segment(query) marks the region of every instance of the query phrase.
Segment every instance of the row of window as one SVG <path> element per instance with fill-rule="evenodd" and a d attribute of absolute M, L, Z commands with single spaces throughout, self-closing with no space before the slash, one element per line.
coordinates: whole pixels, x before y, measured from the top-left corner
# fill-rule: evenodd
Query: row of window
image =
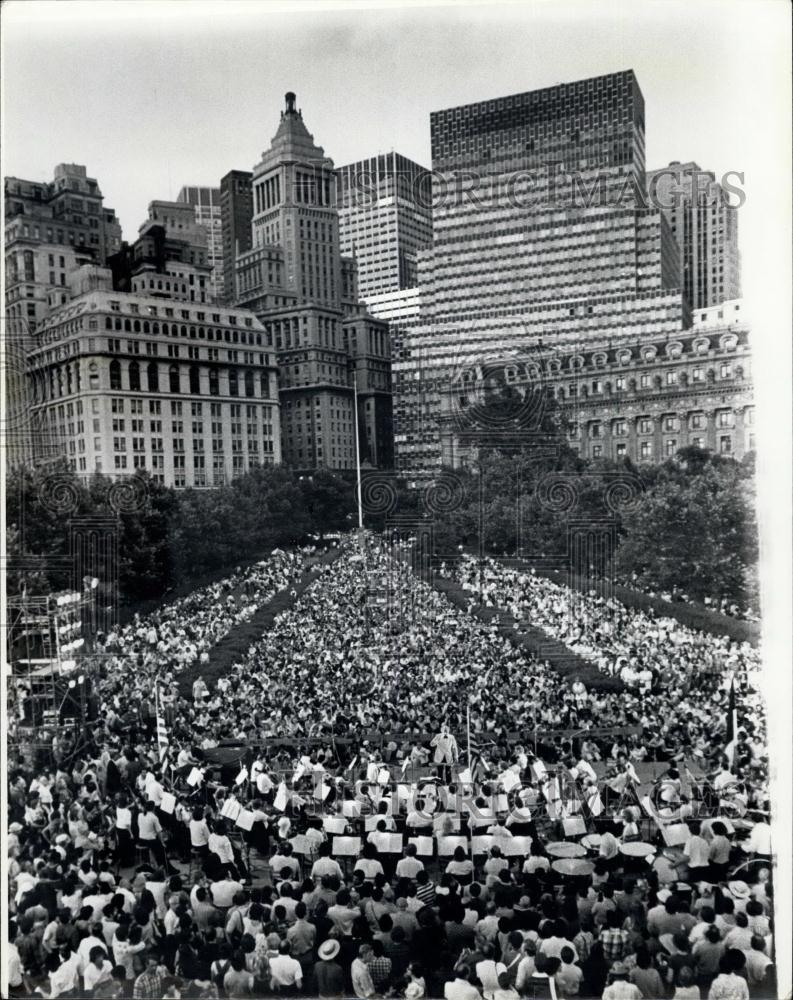
<path fill-rule="evenodd" d="M 721 428 L 731 428 L 735 426 L 733 413 L 727 409 L 716 412 L 716 427 Z M 674 432 L 679 430 L 683 422 L 677 415 L 666 415 L 661 420 L 661 429 L 666 432 Z M 611 434 L 616 437 L 628 436 L 629 424 L 628 419 L 618 418 L 611 422 Z M 638 417 L 636 421 L 636 428 L 639 434 L 652 434 L 655 429 L 655 421 L 650 417 Z M 707 428 L 708 419 L 705 413 L 692 413 L 688 420 L 689 429 L 696 430 Z M 589 437 L 594 438 L 603 437 L 606 424 L 600 421 L 592 421 L 587 424 Z M 752 426 L 754 421 L 754 412 L 752 408 L 746 408 L 744 422 L 745 426 Z M 568 434 L 574 438 L 580 434 L 579 424 L 571 421 L 568 425 Z"/>
<path fill-rule="evenodd" d="M 728 435 L 721 435 L 718 440 L 718 452 L 723 455 L 732 455 L 734 451 L 732 437 Z M 642 441 L 639 445 L 638 457 L 642 460 L 651 460 L 655 457 L 653 443 L 649 441 Z M 682 446 L 677 439 L 668 439 L 664 442 L 663 453 L 668 458 L 673 457 Z M 618 459 L 628 456 L 628 446 L 623 443 L 617 443 L 614 448 L 614 457 Z M 594 444 L 590 448 L 590 456 L 595 459 L 604 457 L 604 445 Z M 690 445 L 704 449 L 708 446 L 702 437 L 694 437 L 689 441 Z M 747 450 L 752 451 L 755 447 L 755 440 L 754 435 L 749 435 L 747 442 Z"/>
<path fill-rule="evenodd" d="M 249 369 L 245 370 L 241 379 L 237 368 L 229 367 L 226 371 L 228 382 L 228 395 L 239 396 L 242 388 L 244 396 L 249 398 L 255 396 L 255 373 Z M 131 391 L 142 391 L 142 372 L 137 362 L 133 361 L 127 367 L 127 388 Z M 146 366 L 146 387 L 148 392 L 160 392 L 160 373 L 158 363 L 152 362 Z M 202 395 L 201 376 L 199 365 L 191 365 L 188 369 L 188 393 L 195 395 Z M 182 392 L 181 372 L 179 364 L 171 364 L 168 369 L 168 391 L 175 394 Z M 119 361 L 113 360 L 109 364 L 110 390 L 123 390 L 121 365 Z M 208 395 L 220 396 L 220 369 L 211 366 L 208 370 Z M 269 376 L 263 372 L 259 376 L 259 393 L 262 398 L 269 398 Z M 92 388 L 98 387 L 98 370 L 96 364 L 89 365 L 89 380 Z M 97 386 L 92 383 L 96 378 Z"/>

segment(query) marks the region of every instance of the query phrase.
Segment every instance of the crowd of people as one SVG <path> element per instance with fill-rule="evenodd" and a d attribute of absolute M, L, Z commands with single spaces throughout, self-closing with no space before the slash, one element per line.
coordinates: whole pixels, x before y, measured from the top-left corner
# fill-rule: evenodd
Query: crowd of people
<path fill-rule="evenodd" d="M 219 638 L 303 573 L 310 552 L 283 553 L 106 637 L 94 678 L 99 711 L 80 744 L 67 748 L 57 741 L 11 769 L 9 777 L 9 938 L 6 962 L 11 995 L 126 997 L 341 996 L 513 1000 L 518 997 L 731 998 L 774 997 L 773 915 L 764 722 L 755 683 L 756 651 L 570 593 L 534 576 L 464 561 L 446 571 L 491 604 L 527 618 L 626 683 L 625 690 L 604 692 L 568 681 L 432 588 L 412 571 L 409 548 L 371 535 L 364 541 L 344 540 L 337 560 L 316 567 L 316 579 L 222 678 L 205 681 L 201 661 Z M 647 808 L 637 769 L 651 761 L 660 764 Z M 730 677 L 734 676 L 740 728 L 729 737 Z M 153 689 L 159 690 L 167 748 L 152 705 Z M 686 777 L 694 760 L 705 777 L 698 784 Z M 671 842 L 671 825 L 686 835 Z"/>
<path fill-rule="evenodd" d="M 480 560 L 464 555 L 448 572 L 463 586 L 488 606 L 500 606 L 511 612 L 516 619 L 524 620 L 560 641 L 611 676 L 649 671 L 652 676 L 668 676 L 674 672 L 683 681 L 703 672 L 728 677 L 734 672 L 758 677 L 760 668 L 760 653 L 747 642 L 737 643 L 727 637 L 694 630 L 671 618 L 656 617 L 645 611 L 628 607 L 615 599 L 583 594 L 536 573 L 506 566 L 492 559 Z"/>

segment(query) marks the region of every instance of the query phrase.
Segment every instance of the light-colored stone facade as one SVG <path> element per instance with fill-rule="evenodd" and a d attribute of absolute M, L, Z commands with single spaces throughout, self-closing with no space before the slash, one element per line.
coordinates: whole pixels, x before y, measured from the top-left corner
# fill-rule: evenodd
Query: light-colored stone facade
<path fill-rule="evenodd" d="M 695 446 L 739 460 L 755 449 L 753 389 L 749 330 L 746 325 L 734 324 L 705 330 L 687 330 L 676 337 L 615 344 L 585 342 L 560 349 L 539 349 L 517 358 L 492 358 L 486 368 L 506 385 L 514 386 L 518 394 L 538 385 L 553 395 L 559 403 L 570 446 L 588 459 L 631 459 L 635 464 L 658 463 L 674 456 L 682 447 Z M 442 417 L 439 423 L 444 466 L 455 467 L 471 462 L 471 449 L 460 444 L 461 415 L 478 399 L 481 403 L 485 377 L 481 367 L 471 366 L 443 391 Z M 520 434 L 509 433 L 508 447 L 523 447 Z M 531 447 L 531 433 L 525 432 L 525 447 Z"/>
<path fill-rule="evenodd" d="M 31 406 L 37 439 L 62 451 L 78 475 L 99 472 L 121 477 L 143 468 L 157 481 L 176 488 L 220 486 L 255 466 L 280 463 L 280 425 L 276 365 L 261 324 L 250 312 L 111 290 L 110 272 L 86 267 L 72 276 L 74 297 L 51 313 L 37 332 L 28 359 Z"/>

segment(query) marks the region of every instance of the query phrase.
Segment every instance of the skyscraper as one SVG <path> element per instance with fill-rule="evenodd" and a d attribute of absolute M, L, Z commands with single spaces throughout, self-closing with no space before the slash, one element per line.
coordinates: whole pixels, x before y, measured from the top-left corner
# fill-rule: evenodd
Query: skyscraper
<path fill-rule="evenodd" d="M 655 204 L 659 206 L 668 220 L 680 251 L 684 295 L 692 310 L 702 310 L 740 297 L 740 257 L 738 247 L 738 209 L 730 203 L 725 191 L 712 172 L 704 171 L 694 162 L 681 163 L 674 160 L 668 167 L 648 172 L 648 188 Z"/>
<path fill-rule="evenodd" d="M 355 468 L 356 411 L 362 457 L 368 456 L 373 466 L 390 463 L 390 351 L 387 326 L 356 306 L 355 265 L 340 253 L 335 171 L 332 160 L 315 144 L 290 91 L 274 140 L 253 172 L 252 249 L 237 258 L 237 303 L 256 312 L 278 357 L 282 428 L 282 452 L 285 463 L 301 468 Z"/>
<path fill-rule="evenodd" d="M 85 263 L 103 264 L 121 246 L 121 228 L 113 210 L 103 205 L 103 196 L 96 179 L 88 177 L 85 166 L 74 164 L 58 164 L 51 182 L 28 181 L 13 177 L 5 177 L 5 261 L 6 271 L 5 304 L 7 318 L 26 321 L 32 333 L 52 306 L 68 299 L 67 281 L 70 271 Z"/>
<path fill-rule="evenodd" d="M 669 225 L 660 212 L 646 207 L 644 99 L 631 70 L 432 113 L 433 245 L 418 256 L 422 309 L 420 322 L 404 337 L 394 364 L 394 419 L 398 469 L 433 472 L 442 463 L 438 430 L 439 387 L 463 367 L 521 350 L 599 337 L 636 337 L 677 332 L 690 322 L 682 296 L 679 255 Z"/>
<path fill-rule="evenodd" d="M 417 252 L 431 244 L 432 233 L 430 172 L 425 168 L 393 151 L 339 167 L 339 226 L 341 252 L 355 258 L 358 270 L 359 294 L 368 303 L 370 297 L 415 287 L 417 283 Z"/>
<path fill-rule="evenodd" d="M 210 289 L 214 301 L 220 301 L 224 294 L 224 255 L 222 234 L 221 195 L 219 188 L 187 186 L 182 188 L 177 196 L 177 202 L 190 205 L 194 211 L 196 222 L 206 229 L 207 237 L 208 262 L 212 270 Z"/>
<path fill-rule="evenodd" d="M 224 301 L 231 304 L 236 299 L 235 266 L 237 256 L 251 249 L 252 239 L 253 198 L 252 193 L 252 173 L 248 171 L 232 170 L 221 179 L 220 190 L 221 232 L 223 260 L 223 295 Z"/>

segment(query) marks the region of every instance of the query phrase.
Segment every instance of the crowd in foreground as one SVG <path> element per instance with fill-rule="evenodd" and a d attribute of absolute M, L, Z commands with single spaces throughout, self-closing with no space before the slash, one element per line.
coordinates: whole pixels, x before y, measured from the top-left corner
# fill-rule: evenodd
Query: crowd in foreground
<path fill-rule="evenodd" d="M 562 639 L 609 670 L 617 649 L 639 675 L 620 692 L 600 692 L 565 681 L 412 575 L 405 552 L 369 538 L 363 551 L 350 543 L 221 681 L 210 685 L 197 676 L 189 697 L 180 695 L 240 580 L 108 637 L 96 683 L 101 705 L 88 742 L 69 750 L 61 745 L 9 773 L 9 946 L 6 959 L 12 995 L 122 997 L 340 996 L 513 1000 L 518 997 L 705 998 L 721 999 L 775 996 L 765 736 L 753 650 L 714 645 L 674 623 L 636 622 L 623 607 L 583 609 L 578 630 Z M 579 870 L 566 874 L 555 861 L 568 817 L 580 816 L 589 837 Z M 289 586 L 305 557 L 278 554 L 257 570 L 260 595 Z M 635 769 L 648 760 L 665 764 L 654 821 L 638 806 Z M 487 599 L 498 607 L 517 606 L 535 591 L 489 565 Z M 440 838 L 461 819 L 461 833 L 486 832 L 488 848 L 439 856 Z M 321 814 L 344 815 L 344 833 L 361 837 L 353 857 L 339 855 Z M 164 694 L 170 750 L 162 761 L 150 702 L 155 683 Z M 235 738 L 251 749 L 230 770 L 210 767 L 213 752 Z M 740 704 L 738 738 L 727 747 L 727 698 L 733 672 Z M 569 789 L 561 811 L 536 765 L 541 760 Z M 662 835 L 663 817 L 689 829 L 685 845 L 669 846 Z M 228 807 L 232 795 L 251 813 L 250 829 L 240 832 Z M 697 760 L 708 777 L 699 788 L 684 779 L 687 760 Z M 386 605 L 371 601 L 372 576 L 389 581 Z M 435 836 L 431 855 L 417 855 L 413 835 Z M 478 751 L 477 764 L 466 759 L 466 716 Z M 623 847 L 650 841 L 650 863 Z M 407 800 L 393 809 L 401 779 L 409 781 Z M 461 790 L 477 807 L 458 817 Z M 401 835 L 399 851 L 386 850 L 387 833 Z M 600 761 L 607 766 L 602 780 L 591 777 Z M 636 729 L 631 738 L 602 729 Z M 524 836 L 521 854 L 507 844 Z"/>

